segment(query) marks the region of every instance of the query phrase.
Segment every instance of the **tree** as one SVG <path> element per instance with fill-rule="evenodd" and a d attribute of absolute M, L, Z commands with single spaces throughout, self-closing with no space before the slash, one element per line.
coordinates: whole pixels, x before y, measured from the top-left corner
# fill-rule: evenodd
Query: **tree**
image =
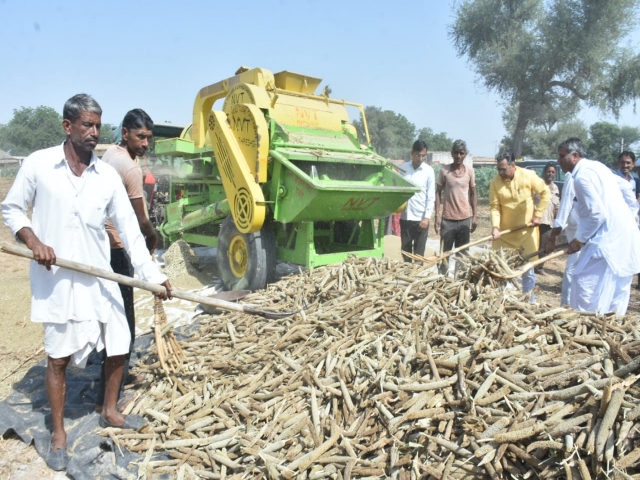
<path fill-rule="evenodd" d="M 497 92 L 507 105 L 518 109 L 512 133 L 512 149 L 516 156 L 521 156 L 527 127 L 531 124 L 542 125 L 550 110 L 560 110 L 565 106 L 578 101 L 617 113 L 622 106 L 640 95 L 640 55 L 620 46 L 621 41 L 631 32 L 640 0 L 463 0 L 455 10 L 454 23 L 450 26 L 449 33 L 459 56 L 466 56 L 487 89 Z"/>
<path fill-rule="evenodd" d="M 65 133 L 62 127 L 62 117 L 53 108 L 42 106 L 34 108 L 23 107 L 19 109 L 14 109 L 14 116 L 8 123 L 0 128 L 0 148 L 9 151 L 14 155 L 25 156 L 37 150 L 53 146 L 62 143 L 66 137 Z"/>
<path fill-rule="evenodd" d="M 576 137 L 586 140 L 588 137 L 588 130 L 582 121 L 578 120 L 561 121 L 552 128 L 547 128 L 539 126 L 527 128 L 523 142 L 521 156 L 536 159 L 553 159 L 557 157 L 557 148 L 560 143 L 570 137 Z M 510 150 L 512 143 L 511 137 L 508 136 L 502 139 L 500 150 Z"/>
<path fill-rule="evenodd" d="M 624 141 L 624 149 L 629 150 L 633 144 L 640 140 L 640 128 L 626 126 L 620 127 L 617 125 L 607 122 L 596 122 L 589 128 L 590 138 L 588 145 L 589 155 L 593 158 L 601 161 L 613 167 L 617 162 L 619 153 L 621 152 L 622 141 Z"/>
<path fill-rule="evenodd" d="M 453 140 L 444 132 L 436 134 L 434 132 L 431 128 L 426 127 L 419 130 L 417 138 L 426 142 L 428 146 L 429 151 L 450 151 L 452 146 Z"/>
<path fill-rule="evenodd" d="M 115 142 L 114 132 L 115 126 L 107 123 L 102 125 L 99 142 L 105 144 L 110 144 Z"/>
<path fill-rule="evenodd" d="M 416 136 L 416 127 L 404 115 L 396 113 L 390 110 L 382 110 L 381 108 L 373 106 L 366 106 L 365 112 L 371 143 L 375 148 L 377 153 L 385 157 L 395 159 L 406 158 L 410 151 L 414 140 Z M 362 140 L 364 137 L 364 131 L 362 118 L 353 122 Z"/>

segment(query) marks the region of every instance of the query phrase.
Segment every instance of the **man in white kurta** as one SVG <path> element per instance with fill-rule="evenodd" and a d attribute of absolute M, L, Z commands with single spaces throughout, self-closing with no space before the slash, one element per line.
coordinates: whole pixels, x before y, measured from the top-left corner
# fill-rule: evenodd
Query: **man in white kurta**
<path fill-rule="evenodd" d="M 48 357 L 45 383 L 51 405 L 53 429 L 50 448 L 45 460 L 51 469 L 64 470 L 68 461 L 64 426 L 65 374 L 68 362 L 83 367 L 91 350 L 107 348 L 107 381 L 105 402 L 100 421 L 101 426 L 130 427 L 128 420 L 117 411 L 116 404 L 124 360 L 129 348 L 130 336 L 120 291 L 116 283 L 54 266 L 56 256 L 110 271 L 110 245 L 105 229 L 105 220 L 108 215 L 116 227 L 135 267 L 142 279 L 172 288 L 168 281 L 151 260 L 130 202 L 117 172 L 92 154 L 100 134 L 101 107 L 89 96 L 80 93 L 66 102 L 63 113 L 63 125 L 68 139 L 60 146 L 38 151 L 26 158 L 2 206 L 4 221 L 18 240 L 24 242 L 34 255 L 30 268 L 32 296 L 31 320 L 43 324 L 45 332 L 45 347 Z M 26 215 L 29 205 L 33 206 L 32 219 Z M 167 299 L 167 293 L 157 295 Z"/>
<path fill-rule="evenodd" d="M 571 138 L 559 145 L 559 163 L 564 171 L 572 173 L 575 196 L 571 216 L 575 218 L 577 226 L 575 238 L 570 242 L 569 253 L 579 252 L 574 269 L 570 297 L 570 306 L 579 310 L 603 313 L 615 312 L 619 315 L 625 315 L 628 304 L 632 278 L 635 273 L 640 272 L 640 232 L 637 227 L 637 219 L 632 212 L 633 207 L 637 210 L 637 201 L 630 186 L 618 182 L 612 172 L 602 163 L 586 159 L 585 149 L 579 139 Z"/>

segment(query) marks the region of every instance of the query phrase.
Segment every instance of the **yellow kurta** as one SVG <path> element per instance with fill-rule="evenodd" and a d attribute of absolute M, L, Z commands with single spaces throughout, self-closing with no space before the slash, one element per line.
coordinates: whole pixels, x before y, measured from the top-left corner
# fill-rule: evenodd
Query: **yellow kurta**
<path fill-rule="evenodd" d="M 492 227 L 496 227 L 502 230 L 513 228 L 531 221 L 534 216 L 542 217 L 550 198 L 550 192 L 543 180 L 532 170 L 516 167 L 515 173 L 512 180 L 503 180 L 498 174 L 490 183 L 490 213 Z M 539 240 L 538 229 L 535 227 L 523 229 L 503 236 L 493 242 L 493 248 L 498 249 L 502 247 L 518 248 L 522 247 L 524 255 L 536 252 L 539 248 Z M 534 205 L 533 193 L 540 194 L 540 201 L 536 209 Z"/>

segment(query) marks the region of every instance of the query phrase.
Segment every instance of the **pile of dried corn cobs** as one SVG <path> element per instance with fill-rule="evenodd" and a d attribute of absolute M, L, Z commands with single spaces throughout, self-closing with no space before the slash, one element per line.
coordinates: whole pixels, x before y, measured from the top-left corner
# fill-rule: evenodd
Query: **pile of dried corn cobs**
<path fill-rule="evenodd" d="M 354 259 L 337 266 L 325 267 L 284 279 L 265 290 L 248 296 L 245 302 L 277 310 L 289 310 L 312 302 L 303 312 L 284 320 L 270 320 L 234 313 L 204 318 L 199 334 L 181 344 L 187 359 L 178 373 L 166 378 L 154 354 L 139 369 L 155 376 L 127 413 L 143 413 L 151 422 L 140 431 L 105 430 L 119 445 L 146 455 L 139 470 L 149 478 L 165 473 L 183 478 L 448 478 L 640 478 L 640 388 L 634 384 L 640 371 L 640 337 L 637 319 L 582 315 L 570 310 L 531 305 L 500 290 L 442 277 L 417 265 L 370 259 Z"/>
<path fill-rule="evenodd" d="M 505 276 L 511 276 L 524 262 L 518 250 L 507 248 L 502 248 L 498 250 L 486 249 L 472 253 L 467 251 L 456 255 L 456 277 L 465 279 L 471 283 L 489 286 L 493 288 L 504 287 L 507 282 L 497 277 L 492 275 L 492 273 Z M 509 281 L 517 287 L 521 289 L 521 283 L 520 278 L 515 278 Z"/>

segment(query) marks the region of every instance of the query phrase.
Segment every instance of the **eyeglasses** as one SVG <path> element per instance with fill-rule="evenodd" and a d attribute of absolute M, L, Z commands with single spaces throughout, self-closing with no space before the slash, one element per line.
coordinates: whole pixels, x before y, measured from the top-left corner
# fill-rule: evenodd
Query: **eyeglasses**
<path fill-rule="evenodd" d="M 422 154 L 413 152 L 412 154 L 414 157 L 421 158 L 427 158 L 427 154 Z"/>

